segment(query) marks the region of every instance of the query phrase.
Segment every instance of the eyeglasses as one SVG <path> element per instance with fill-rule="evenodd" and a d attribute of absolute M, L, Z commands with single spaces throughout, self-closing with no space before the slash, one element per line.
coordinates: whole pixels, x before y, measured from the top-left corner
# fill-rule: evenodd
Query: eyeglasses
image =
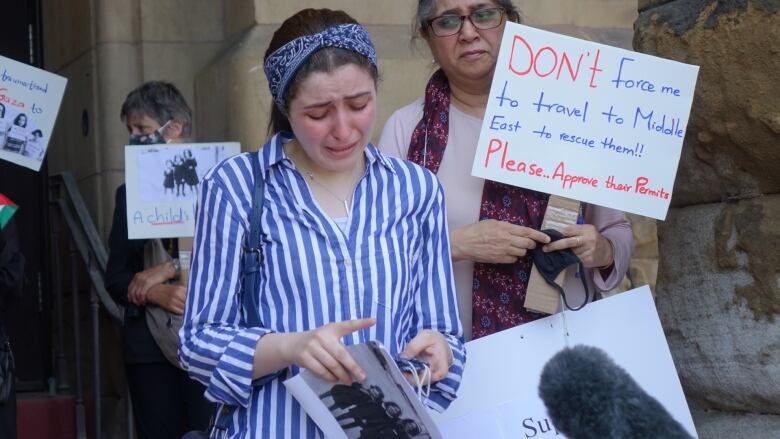
<path fill-rule="evenodd" d="M 457 34 L 461 31 L 464 22 L 467 18 L 476 29 L 483 30 L 493 29 L 501 25 L 503 21 L 503 17 L 506 11 L 501 8 L 487 8 L 474 11 L 467 15 L 445 14 L 428 20 L 428 24 L 436 37 L 445 37 Z"/>

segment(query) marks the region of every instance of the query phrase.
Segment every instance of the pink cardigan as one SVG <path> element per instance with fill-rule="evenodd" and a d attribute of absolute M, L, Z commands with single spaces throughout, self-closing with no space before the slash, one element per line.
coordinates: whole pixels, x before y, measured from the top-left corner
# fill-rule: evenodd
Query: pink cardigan
<path fill-rule="evenodd" d="M 484 180 L 470 175 L 474 156 L 482 123 L 481 119 L 466 114 L 451 105 L 450 114 L 449 142 L 438 175 L 444 189 L 448 215 L 448 227 L 452 229 L 477 222 Z M 608 291 L 618 286 L 629 267 L 634 245 L 630 223 L 622 212 L 604 207 L 584 204 L 585 223 L 595 225 L 614 247 L 614 267 L 606 279 L 596 270 L 590 270 L 586 278 L 591 291 Z M 413 130 L 421 118 L 423 103 L 422 98 L 394 112 L 388 120 L 380 137 L 379 146 L 384 153 L 405 159 Z M 471 339 L 473 261 L 459 261 L 453 265 L 459 304 L 459 310 L 467 340 Z M 574 270 L 568 270 L 564 285 L 569 305 L 574 306 L 584 300 L 584 291 L 581 281 L 575 277 Z"/>

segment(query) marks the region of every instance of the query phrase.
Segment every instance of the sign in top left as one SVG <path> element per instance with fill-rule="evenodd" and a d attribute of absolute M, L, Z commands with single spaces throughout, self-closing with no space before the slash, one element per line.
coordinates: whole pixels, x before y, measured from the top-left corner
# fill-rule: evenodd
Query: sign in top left
<path fill-rule="evenodd" d="M 47 149 L 65 90 L 67 79 L 58 75 L 0 56 L 0 159 L 12 162 L 36 171 L 39 171 Z"/>

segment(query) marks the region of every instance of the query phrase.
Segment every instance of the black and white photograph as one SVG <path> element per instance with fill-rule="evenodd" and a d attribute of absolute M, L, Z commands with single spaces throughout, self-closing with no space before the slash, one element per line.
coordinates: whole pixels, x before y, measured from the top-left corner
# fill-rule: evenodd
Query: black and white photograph
<path fill-rule="evenodd" d="M 154 146 L 145 147 L 135 146 L 131 148 L 139 148 L 137 155 L 139 197 L 142 202 L 149 203 L 190 200 L 196 200 L 199 183 L 208 170 L 225 157 L 224 146 L 199 146 L 190 144 L 180 146 L 166 145 L 164 147 Z"/>
<path fill-rule="evenodd" d="M 307 371 L 302 371 L 302 377 L 334 417 L 349 439 L 386 438 L 425 439 L 440 438 L 438 432 L 428 416 L 422 402 L 409 384 L 404 379 L 395 363 L 379 343 L 371 342 L 347 347 L 350 353 L 366 372 L 367 378 L 363 383 L 354 382 L 350 385 L 339 383 L 334 384 L 321 379 Z"/>
<path fill-rule="evenodd" d="M 36 126 L 34 121 L 24 112 L 18 110 L 12 106 L 0 103 L 0 146 L 3 151 L 17 154 L 38 161 L 42 161 L 45 153 L 46 140 L 44 137 L 43 131 Z"/>

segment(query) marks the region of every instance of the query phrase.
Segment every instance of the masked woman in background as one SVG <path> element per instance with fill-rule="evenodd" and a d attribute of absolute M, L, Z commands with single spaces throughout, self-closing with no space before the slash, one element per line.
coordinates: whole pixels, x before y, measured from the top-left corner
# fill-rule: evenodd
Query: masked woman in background
<path fill-rule="evenodd" d="M 188 377 L 186 372 L 169 361 L 155 340 L 147 324 L 146 307 L 154 305 L 176 315 L 183 314 L 186 291 L 185 286 L 170 282 L 177 277 L 178 271 L 174 263 L 167 261 L 148 266 L 145 256 L 150 245 L 157 244 L 168 252 L 169 259 L 178 257 L 178 240 L 174 238 L 158 240 L 128 239 L 126 187 L 124 183 L 117 188 L 113 221 L 109 237 L 109 259 L 107 264 L 105 286 L 114 299 L 124 306 L 125 312 L 122 334 L 123 359 L 139 438 L 180 438 L 186 431 L 206 429 L 214 407 L 203 396 L 204 386 Z M 177 88 L 172 84 L 160 81 L 149 81 L 129 93 L 121 109 L 121 119 L 126 125 L 130 137 L 128 141 L 129 145 L 144 145 L 168 143 L 182 143 L 189 137 L 191 129 L 191 110 Z"/>

